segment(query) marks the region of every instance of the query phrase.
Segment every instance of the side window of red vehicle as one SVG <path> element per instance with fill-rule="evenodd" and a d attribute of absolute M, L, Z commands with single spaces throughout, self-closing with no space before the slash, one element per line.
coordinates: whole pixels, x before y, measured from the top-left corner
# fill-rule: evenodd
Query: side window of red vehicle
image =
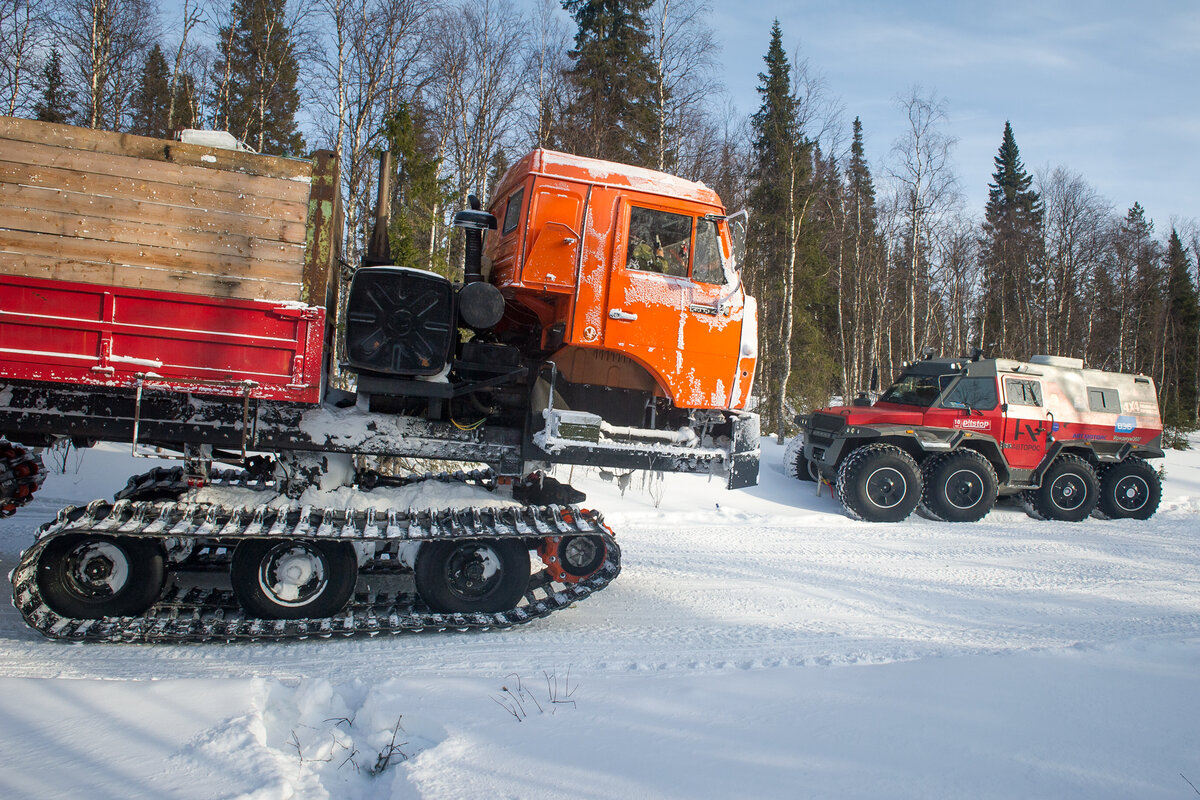
<path fill-rule="evenodd" d="M 992 410 L 999 404 L 995 379 L 988 377 L 967 377 L 959 380 L 943 399 L 941 405 L 947 408 L 969 408 L 977 410 Z"/>
<path fill-rule="evenodd" d="M 1011 378 L 1005 378 L 1005 393 L 1009 404 L 1040 407 L 1043 405 L 1040 383 L 1034 380 Z"/>

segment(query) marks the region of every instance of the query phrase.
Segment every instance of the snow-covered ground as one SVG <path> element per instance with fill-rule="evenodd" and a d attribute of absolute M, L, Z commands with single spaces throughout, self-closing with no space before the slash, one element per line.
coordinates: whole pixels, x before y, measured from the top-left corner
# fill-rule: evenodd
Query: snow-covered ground
<path fill-rule="evenodd" d="M 876 525 L 849 520 L 831 499 L 782 474 L 782 449 L 766 440 L 760 486 L 731 493 L 701 476 L 635 477 L 625 492 L 595 473 L 559 471 L 590 495 L 587 505 L 604 510 L 623 547 L 623 573 L 604 593 L 546 620 L 508 632 L 239 645 L 69 645 L 43 640 L 7 605 L 0 611 L 0 797 L 87 798 L 795 798 L 1187 798 L 1200 788 L 1200 450 L 1169 454 L 1162 510 L 1149 522 L 1036 523 L 1015 507 L 1000 507 L 980 524 L 951 525 L 914 518 L 899 525 Z M 50 477 L 34 504 L 0 523 L 0 569 L 6 572 L 58 505 L 109 495 L 148 465 L 110 449 L 87 451 L 79 473 Z"/>

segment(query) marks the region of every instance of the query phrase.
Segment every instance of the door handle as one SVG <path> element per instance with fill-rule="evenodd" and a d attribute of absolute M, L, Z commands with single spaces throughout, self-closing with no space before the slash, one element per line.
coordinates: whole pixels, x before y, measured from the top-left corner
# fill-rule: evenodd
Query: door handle
<path fill-rule="evenodd" d="M 620 309 L 611 309 L 609 313 L 610 319 L 622 321 L 636 321 L 638 318 L 636 314 L 627 312 Z"/>

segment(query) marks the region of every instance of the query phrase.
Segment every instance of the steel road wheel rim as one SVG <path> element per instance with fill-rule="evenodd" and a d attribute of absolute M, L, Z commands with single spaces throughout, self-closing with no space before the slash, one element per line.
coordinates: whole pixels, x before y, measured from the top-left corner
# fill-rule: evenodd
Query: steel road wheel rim
<path fill-rule="evenodd" d="M 129 577 L 129 560 L 124 551 L 114 543 L 102 541 L 84 542 L 71 550 L 66 559 L 66 577 L 71 591 L 79 597 L 93 600 L 113 597 L 125 587 Z"/>
<path fill-rule="evenodd" d="M 278 605 L 290 607 L 299 607 L 311 603 L 323 593 L 328 583 L 324 559 L 321 554 L 309 546 L 301 543 L 292 542 L 280 544 L 268 552 L 261 562 L 258 576 L 260 588 Z"/>
<path fill-rule="evenodd" d="M 865 483 L 865 493 L 868 500 L 877 507 L 883 509 L 890 509 L 901 503 L 907 494 L 907 482 L 903 474 L 897 468 L 888 466 L 878 468 L 870 473 Z"/>
<path fill-rule="evenodd" d="M 1150 491 L 1148 483 L 1138 475 L 1127 475 L 1120 479 L 1114 486 L 1114 500 L 1121 509 L 1127 512 L 1137 511 L 1144 507 L 1149 500 Z"/>
<path fill-rule="evenodd" d="M 984 494 L 984 483 L 980 475 L 972 469 L 962 468 L 951 474 L 945 481 L 945 494 L 947 502 L 957 509 L 964 510 L 972 508 L 980 503 Z"/>
<path fill-rule="evenodd" d="M 446 561 L 444 573 L 446 584 L 450 591 L 461 599 L 470 601 L 483 599 L 492 593 L 503 578 L 503 568 L 501 558 L 490 545 L 478 544 L 463 544 L 456 548 Z"/>

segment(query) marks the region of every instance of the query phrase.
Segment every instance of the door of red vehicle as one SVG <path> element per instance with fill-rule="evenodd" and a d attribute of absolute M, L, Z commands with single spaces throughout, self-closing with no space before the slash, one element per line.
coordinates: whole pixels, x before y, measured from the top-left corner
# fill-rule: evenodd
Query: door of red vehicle
<path fill-rule="evenodd" d="M 985 435 L 1002 439 L 1003 419 L 997 391 L 996 379 L 992 377 L 963 377 L 958 380 L 933 407 L 927 410 L 925 417 L 926 424 L 936 428 L 960 430 L 976 435 Z"/>
<path fill-rule="evenodd" d="M 1003 376 L 1002 389 L 1007 408 L 1004 426 L 1005 458 L 1013 468 L 1032 470 L 1041 463 L 1053 439 L 1053 423 L 1043 404 L 1043 394 L 1040 380 L 1032 376 Z"/>

